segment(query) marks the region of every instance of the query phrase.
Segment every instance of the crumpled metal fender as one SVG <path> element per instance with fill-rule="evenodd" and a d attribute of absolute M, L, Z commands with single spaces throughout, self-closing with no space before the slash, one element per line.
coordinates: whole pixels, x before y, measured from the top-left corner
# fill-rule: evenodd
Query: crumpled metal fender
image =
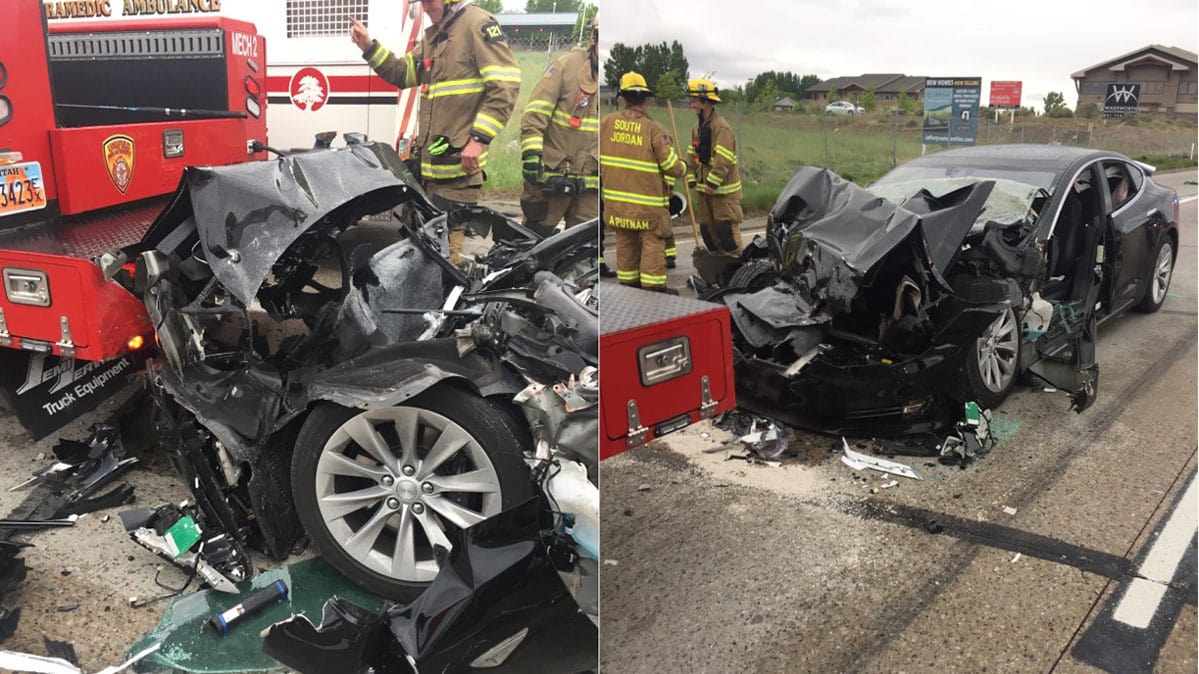
<path fill-rule="evenodd" d="M 485 397 L 496 395 L 512 396 L 524 388 L 525 383 L 499 360 L 477 350 L 460 357 L 455 339 L 440 339 L 421 342 L 409 342 L 376 349 L 324 371 L 308 383 L 308 397 L 310 401 L 324 400 L 348 407 L 371 409 L 398 405 L 441 382 L 452 381 L 465 385 Z"/>

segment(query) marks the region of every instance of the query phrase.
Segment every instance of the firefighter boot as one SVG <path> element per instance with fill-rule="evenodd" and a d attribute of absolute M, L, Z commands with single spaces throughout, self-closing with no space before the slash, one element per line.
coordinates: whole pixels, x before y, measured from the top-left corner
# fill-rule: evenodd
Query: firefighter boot
<path fill-rule="evenodd" d="M 664 254 L 665 252 L 665 265 L 667 269 L 675 269 L 677 266 L 676 257 L 677 259 L 677 250 L 675 242 L 675 238 L 672 233 L 666 240 Z"/>

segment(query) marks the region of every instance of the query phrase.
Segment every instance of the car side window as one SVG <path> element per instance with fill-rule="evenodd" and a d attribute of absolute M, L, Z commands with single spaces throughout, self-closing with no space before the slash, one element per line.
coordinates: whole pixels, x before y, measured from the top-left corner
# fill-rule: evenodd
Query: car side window
<path fill-rule="evenodd" d="M 1130 201 L 1137 193 L 1141 185 L 1139 170 L 1122 161 L 1105 161 L 1103 165 L 1104 174 L 1109 190 L 1113 212 L 1118 210 Z"/>

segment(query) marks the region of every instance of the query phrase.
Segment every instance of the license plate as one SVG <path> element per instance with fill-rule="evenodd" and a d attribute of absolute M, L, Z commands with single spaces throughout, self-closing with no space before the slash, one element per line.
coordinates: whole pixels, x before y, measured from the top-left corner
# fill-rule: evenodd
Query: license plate
<path fill-rule="evenodd" d="M 26 162 L 9 165 L 0 165 L 0 217 L 20 212 L 42 209 L 47 205 L 40 162 Z"/>

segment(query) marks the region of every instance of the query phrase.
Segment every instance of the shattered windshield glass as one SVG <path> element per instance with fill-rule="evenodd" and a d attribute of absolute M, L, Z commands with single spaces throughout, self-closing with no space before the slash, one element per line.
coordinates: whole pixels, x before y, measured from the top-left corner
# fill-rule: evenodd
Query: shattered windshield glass
<path fill-rule="evenodd" d="M 1037 196 L 1050 197 L 1049 191 L 1039 185 L 999 178 L 988 178 L 995 181 L 995 187 L 987 199 L 972 228 L 972 232 L 982 231 L 985 223 L 990 221 L 1011 224 L 1026 218 L 1035 219 L 1036 214 L 1032 209 Z M 921 190 L 926 190 L 935 197 L 940 197 L 962 187 L 978 182 L 980 178 L 944 178 L 933 180 L 924 179 L 872 185 L 869 190 L 873 193 L 900 205 Z"/>
<path fill-rule="evenodd" d="M 946 179 L 967 178 L 977 180 L 992 179 L 1012 181 L 1051 190 L 1058 180 L 1058 173 L 1053 171 L 1016 168 L 977 167 L 972 166 L 901 166 L 889 172 L 869 187 L 872 192 L 881 186 L 899 183 L 918 183 L 925 186 Z"/>

